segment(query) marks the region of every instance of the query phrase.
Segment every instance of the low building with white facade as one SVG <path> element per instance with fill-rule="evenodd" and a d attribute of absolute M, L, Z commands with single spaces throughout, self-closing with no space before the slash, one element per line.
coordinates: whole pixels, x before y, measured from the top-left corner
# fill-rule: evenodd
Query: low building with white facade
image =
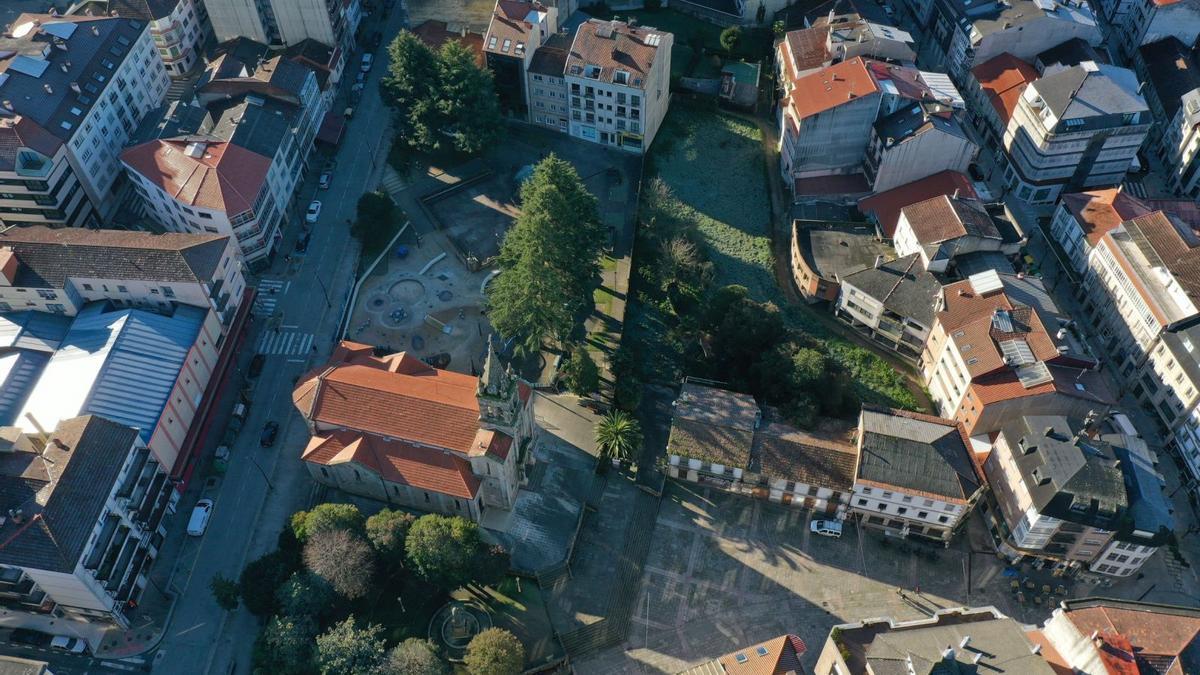
<path fill-rule="evenodd" d="M 545 43 L 536 49 L 526 71 L 529 106 L 529 121 L 540 126 L 564 133 L 569 133 L 570 106 L 565 75 L 566 63 L 571 44 L 571 38 L 557 34 L 549 37 Z"/>
<path fill-rule="evenodd" d="M 569 126 L 571 136 L 640 154 L 650 147 L 665 117 L 670 99 L 671 54 L 674 36 L 670 33 L 617 21 L 604 21 L 593 19 L 577 27 L 565 66 L 565 76 L 571 111 Z"/>
<path fill-rule="evenodd" d="M 1149 130 L 1152 120 L 1135 74 L 1130 70 L 1093 62 L 1086 63 L 1045 74 L 1024 88 L 1004 134 L 1002 159 L 1005 183 L 1019 198 L 1034 203 L 1054 203 L 1062 192 L 1118 185 L 1123 182 Z"/>
<path fill-rule="evenodd" d="M 931 330 L 934 314 L 942 287 L 940 281 L 931 273 L 924 270 L 919 254 L 914 254 L 878 264 L 842 278 L 835 313 L 855 328 L 868 334 L 875 341 L 885 345 L 911 359 L 919 357 Z"/>
<path fill-rule="evenodd" d="M 865 175 L 874 192 L 882 192 L 945 171 L 964 172 L 980 150 L 960 126 L 950 106 L 939 102 L 917 102 L 878 120 L 872 127 L 863 166 Z"/>
<path fill-rule="evenodd" d="M 1002 231 L 983 203 L 977 200 L 954 196 L 939 196 L 902 208 L 893 241 L 897 254 L 901 256 L 917 254 L 926 270 L 933 273 L 945 273 L 957 257 L 982 251 L 999 252 L 1007 256 L 1016 256 L 1024 241 L 1012 228 L 1006 227 Z"/>
<path fill-rule="evenodd" d="M 0 155 L 0 225 L 96 226 L 108 221 L 128 190 L 117 157 L 145 115 L 161 103 L 170 82 L 145 21 L 125 18 L 21 14 L 0 38 L 0 136 L 6 141 Z"/>
<path fill-rule="evenodd" d="M 206 32 L 200 18 L 198 7 L 202 0 L 82 0 L 68 9 L 67 14 L 86 16 L 113 16 L 136 19 L 148 22 L 153 40 L 169 76 L 177 78 L 187 75 L 198 65 L 203 63 L 203 43 L 206 37 Z"/>
<path fill-rule="evenodd" d="M 7 515 L 0 524 L 0 573 L 6 583 L 5 614 L 10 626 L 45 625 L 37 616 L 128 627 L 138 619 L 136 607 L 149 582 L 149 572 L 166 533 L 164 519 L 171 504 L 172 487 L 165 471 L 139 438 L 138 431 L 95 415 L 64 419 L 40 432 L 23 433 L 12 427 L 0 427 L 0 509 Z"/>
<path fill-rule="evenodd" d="M 951 420 L 911 412 L 863 405 L 859 423 L 858 448 L 861 457 L 854 483 L 852 509 L 864 527 L 879 530 L 890 536 L 910 537 L 948 544 L 984 491 L 984 480 L 968 449 L 967 438 L 961 425 Z"/>

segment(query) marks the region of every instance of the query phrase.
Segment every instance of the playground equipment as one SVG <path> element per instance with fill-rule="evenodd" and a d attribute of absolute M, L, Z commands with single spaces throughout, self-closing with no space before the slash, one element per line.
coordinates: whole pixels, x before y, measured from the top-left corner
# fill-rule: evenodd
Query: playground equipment
<path fill-rule="evenodd" d="M 448 325 L 429 314 L 425 314 L 424 320 L 427 324 L 439 330 L 444 334 L 449 335 L 453 334 L 453 326 Z"/>

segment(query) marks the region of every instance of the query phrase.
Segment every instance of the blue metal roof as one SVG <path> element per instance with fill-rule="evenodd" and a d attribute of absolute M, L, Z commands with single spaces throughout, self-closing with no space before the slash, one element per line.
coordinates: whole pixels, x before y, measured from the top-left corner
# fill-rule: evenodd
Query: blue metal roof
<path fill-rule="evenodd" d="M 88 414 L 94 414 L 138 429 L 144 442 L 149 441 L 189 351 L 195 342 L 206 314 L 204 309 L 180 305 L 171 317 L 136 309 L 112 309 L 105 303 L 93 303 L 78 314 L 58 350 L 50 359 L 15 423 L 28 430 L 36 430 L 26 414 L 31 412 L 42 429 L 53 429 L 60 420 Z"/>

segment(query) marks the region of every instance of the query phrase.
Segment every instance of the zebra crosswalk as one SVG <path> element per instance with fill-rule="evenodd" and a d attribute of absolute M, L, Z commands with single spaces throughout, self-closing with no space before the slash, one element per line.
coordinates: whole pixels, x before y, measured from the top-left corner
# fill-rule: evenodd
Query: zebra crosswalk
<path fill-rule="evenodd" d="M 292 331 L 275 331 L 267 330 L 259 339 L 256 351 L 265 355 L 286 355 L 290 356 L 305 355 L 311 349 L 314 337 L 311 333 Z"/>
<path fill-rule="evenodd" d="M 279 296 L 286 293 L 290 287 L 290 281 L 263 279 L 257 285 L 257 294 L 254 302 L 253 311 L 260 316 L 271 316 L 274 312 Z"/>

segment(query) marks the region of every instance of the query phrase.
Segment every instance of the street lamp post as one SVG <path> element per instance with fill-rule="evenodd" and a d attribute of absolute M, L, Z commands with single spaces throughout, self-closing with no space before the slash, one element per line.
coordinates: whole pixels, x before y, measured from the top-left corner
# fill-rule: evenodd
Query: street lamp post
<path fill-rule="evenodd" d="M 268 476 L 261 466 L 253 456 L 249 454 L 247 455 L 253 464 L 262 476 L 267 484 L 269 491 L 273 491 L 273 484 Z"/>
<path fill-rule="evenodd" d="M 332 305 L 327 288 L 318 274 L 314 274 L 314 277 L 318 283 L 322 291 L 327 304 L 327 309 L 332 308 Z"/>

